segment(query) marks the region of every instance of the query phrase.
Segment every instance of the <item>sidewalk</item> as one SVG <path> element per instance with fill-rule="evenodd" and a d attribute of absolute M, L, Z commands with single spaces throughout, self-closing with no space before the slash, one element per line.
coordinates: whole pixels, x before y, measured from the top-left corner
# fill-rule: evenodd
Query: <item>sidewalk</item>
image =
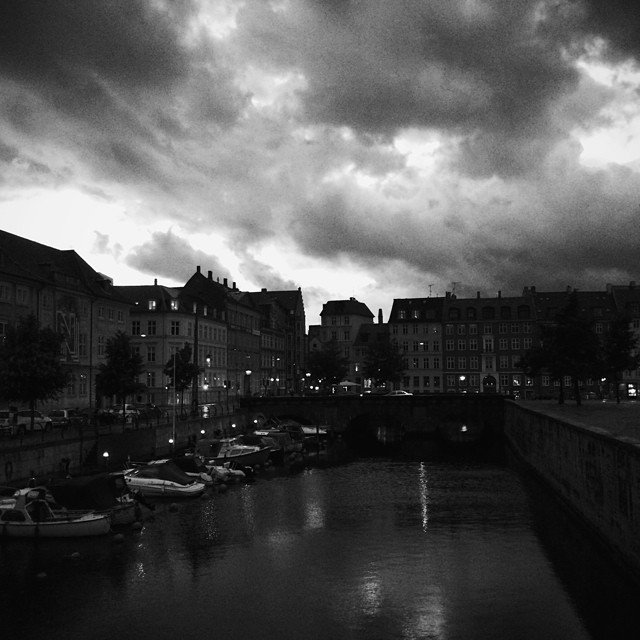
<path fill-rule="evenodd" d="M 560 405 L 555 401 L 539 400 L 541 401 L 517 401 L 518 405 L 576 424 L 589 427 L 596 427 L 610 433 L 616 437 L 621 437 L 637 441 L 640 445 L 640 402 L 631 402 L 627 401 L 616 404 L 615 400 L 604 402 L 596 400 L 584 400 L 581 406 L 576 406 L 575 401 L 566 401 L 564 405 Z"/>

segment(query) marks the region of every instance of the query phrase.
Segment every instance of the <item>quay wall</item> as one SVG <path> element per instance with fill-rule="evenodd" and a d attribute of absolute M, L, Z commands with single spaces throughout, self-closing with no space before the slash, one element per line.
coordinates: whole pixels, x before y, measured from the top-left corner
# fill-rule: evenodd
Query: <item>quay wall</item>
<path fill-rule="evenodd" d="M 568 505 L 608 548 L 616 561 L 636 578 L 640 580 L 640 444 L 628 438 L 616 437 L 599 428 L 565 421 L 519 405 L 515 402 L 506 402 L 505 407 L 504 435 L 508 443 L 518 457 L 546 483 Z"/>
<path fill-rule="evenodd" d="M 61 432 L 58 428 L 48 432 L 35 432 L 18 437 L 4 438 L 0 441 L 0 485 L 23 486 L 34 476 L 41 483 L 52 477 L 59 477 L 68 474 L 77 475 L 99 471 L 122 469 L 127 461 L 146 460 L 169 455 L 173 449 L 180 450 L 185 448 L 204 431 L 208 438 L 217 430 L 228 434 L 235 416 L 176 421 L 174 444 L 169 443 L 174 434 L 173 422 L 141 424 L 136 428 L 119 424 L 97 429 L 82 427 L 70 427 Z"/>

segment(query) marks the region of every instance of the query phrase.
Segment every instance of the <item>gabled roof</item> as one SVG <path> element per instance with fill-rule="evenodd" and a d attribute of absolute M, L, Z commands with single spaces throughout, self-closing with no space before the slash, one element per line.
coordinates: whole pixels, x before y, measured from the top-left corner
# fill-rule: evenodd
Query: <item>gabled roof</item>
<path fill-rule="evenodd" d="M 443 315 L 444 298 L 440 297 L 432 297 L 430 298 L 420 298 L 394 299 L 389 319 L 390 322 L 416 321 L 421 322 L 440 322 Z M 413 317 L 416 312 L 418 317 Z M 400 317 L 404 314 L 404 318 Z"/>
<path fill-rule="evenodd" d="M 146 302 L 150 300 L 155 300 L 159 311 L 166 311 L 171 309 L 171 300 L 180 299 L 181 288 L 166 287 L 166 286 L 155 284 L 153 285 L 136 285 L 120 286 L 116 287 L 119 293 L 134 307 L 141 311 L 147 310 Z"/>
<path fill-rule="evenodd" d="M 330 301 L 324 304 L 320 316 L 323 317 L 336 315 L 354 315 L 369 318 L 374 318 L 373 314 L 365 304 L 358 301 L 353 297 L 348 300 L 340 300 Z"/>
<path fill-rule="evenodd" d="M 115 302 L 124 302 L 113 287 L 111 279 L 96 271 L 73 250 L 59 250 L 4 231 L 0 231 L 0 272 L 11 277 L 23 279 L 62 289 L 72 289 L 86 295 L 109 299 Z"/>

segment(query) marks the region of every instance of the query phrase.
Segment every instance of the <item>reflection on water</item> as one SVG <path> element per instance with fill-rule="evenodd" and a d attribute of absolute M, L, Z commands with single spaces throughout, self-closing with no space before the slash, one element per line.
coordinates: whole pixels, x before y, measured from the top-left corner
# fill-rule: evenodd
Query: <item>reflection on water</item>
<path fill-rule="evenodd" d="M 8 542 L 0 546 L 0 597 L 9 617 L 3 616 L 3 632 L 10 630 L 23 640 L 44 637 L 59 639 L 133 637 L 163 639 L 207 637 L 239 638 L 274 637 L 281 639 L 347 638 L 352 639 L 552 639 L 623 638 L 631 614 L 618 605 L 615 628 L 593 618 L 591 609 L 597 594 L 619 579 L 604 560 L 597 574 L 598 584 L 585 589 L 584 556 L 579 553 L 588 543 L 566 523 L 548 511 L 552 502 L 522 480 L 514 470 L 498 462 L 414 453 L 401 459 L 370 458 L 326 468 L 309 468 L 295 474 L 263 472 L 254 484 L 232 486 L 226 494 L 206 493 L 204 498 L 179 504 L 177 511 L 164 503 L 148 514 L 142 532 L 127 531 L 120 544 L 111 537 L 85 541 Z M 589 547 L 590 572 L 597 553 Z"/>

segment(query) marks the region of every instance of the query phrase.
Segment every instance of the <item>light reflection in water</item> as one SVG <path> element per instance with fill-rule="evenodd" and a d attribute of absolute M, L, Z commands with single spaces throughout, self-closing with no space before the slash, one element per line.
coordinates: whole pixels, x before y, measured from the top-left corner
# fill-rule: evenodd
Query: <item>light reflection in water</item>
<path fill-rule="evenodd" d="M 425 462 L 420 462 L 419 469 L 419 481 L 420 499 L 422 519 L 422 531 L 427 532 L 429 521 L 429 495 L 428 478 L 426 466 Z"/>

